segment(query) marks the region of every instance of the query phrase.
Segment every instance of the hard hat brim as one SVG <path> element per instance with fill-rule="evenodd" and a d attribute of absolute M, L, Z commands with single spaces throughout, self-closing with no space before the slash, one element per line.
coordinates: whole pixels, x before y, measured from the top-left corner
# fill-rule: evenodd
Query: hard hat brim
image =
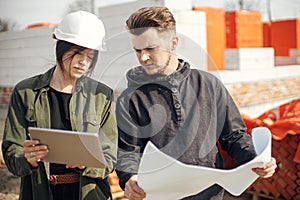
<path fill-rule="evenodd" d="M 52 38 L 56 40 L 61 40 L 72 43 L 76 45 L 91 49 L 97 50 L 100 51 L 106 51 L 105 44 L 104 46 L 104 42 L 103 40 L 102 45 L 98 45 L 98 46 L 93 43 L 84 43 L 84 45 L 82 41 L 78 41 L 78 39 L 76 37 L 72 38 L 70 37 L 66 39 L 65 37 L 61 37 L 57 30 L 56 29 L 52 35 Z"/>

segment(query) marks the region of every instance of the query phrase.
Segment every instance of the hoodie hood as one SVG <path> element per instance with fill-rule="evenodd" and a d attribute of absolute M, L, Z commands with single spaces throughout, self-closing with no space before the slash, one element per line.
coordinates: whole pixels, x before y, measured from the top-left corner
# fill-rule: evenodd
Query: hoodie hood
<path fill-rule="evenodd" d="M 168 82 L 173 85 L 177 83 L 179 84 L 179 83 L 189 75 L 190 71 L 190 65 L 186 62 L 182 61 L 184 60 L 179 59 L 178 69 L 174 72 L 172 74 L 168 75 L 159 74 L 159 73 L 151 75 L 147 74 L 145 70 L 141 67 L 143 66 L 138 66 L 129 70 L 126 75 L 128 83 L 128 87 L 135 87 L 143 85 L 153 83 L 166 85 L 163 83 Z"/>

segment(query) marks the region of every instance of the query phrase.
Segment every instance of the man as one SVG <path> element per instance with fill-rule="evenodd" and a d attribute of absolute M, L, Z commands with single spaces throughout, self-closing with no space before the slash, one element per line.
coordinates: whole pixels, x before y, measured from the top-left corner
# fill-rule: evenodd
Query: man
<path fill-rule="evenodd" d="M 147 194 L 137 185 L 137 172 L 141 156 L 148 141 L 150 141 L 162 151 L 167 154 L 186 164 L 216 168 L 223 168 L 223 162 L 218 145 L 227 152 L 239 163 L 246 163 L 256 156 L 250 136 L 246 132 L 246 128 L 238 110 L 229 94 L 221 82 L 214 76 L 206 72 L 190 68 L 190 64 L 176 57 L 175 50 L 179 40 L 176 34 L 176 23 L 171 12 L 165 7 L 146 7 L 140 9 L 131 15 L 127 21 L 127 27 L 131 34 L 132 44 L 141 65 L 128 71 L 127 75 L 128 87 L 118 99 L 116 112 L 119 131 L 119 145 L 117 171 L 121 186 L 125 192 L 125 196 L 132 200 L 144 199 Z M 214 185 L 196 195 L 184 198 L 185 199 L 222 199 L 224 191 L 220 186 Z M 260 177 L 269 178 L 275 171 L 276 163 L 273 157 L 272 160 L 262 168 L 253 169 Z"/>

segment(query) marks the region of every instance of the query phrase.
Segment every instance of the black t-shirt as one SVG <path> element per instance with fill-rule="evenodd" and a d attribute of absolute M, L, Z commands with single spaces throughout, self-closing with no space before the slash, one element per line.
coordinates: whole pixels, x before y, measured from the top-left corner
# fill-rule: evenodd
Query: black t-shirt
<path fill-rule="evenodd" d="M 71 130 L 70 115 L 69 108 L 69 104 L 72 94 L 60 92 L 52 88 L 50 88 L 48 92 L 48 97 L 50 106 L 51 124 L 51 128 L 54 129 Z M 67 169 L 65 168 L 65 164 L 61 164 L 51 163 L 50 166 L 50 174 L 62 174 L 72 172 L 75 170 L 73 169 Z M 67 146 L 69 141 L 65 141 Z"/>

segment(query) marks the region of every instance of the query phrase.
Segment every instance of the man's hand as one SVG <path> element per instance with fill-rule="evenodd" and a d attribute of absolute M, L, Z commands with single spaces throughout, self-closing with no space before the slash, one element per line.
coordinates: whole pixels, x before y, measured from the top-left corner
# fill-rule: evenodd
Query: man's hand
<path fill-rule="evenodd" d="M 134 175 L 126 182 L 125 187 L 124 193 L 125 197 L 129 198 L 129 200 L 141 200 L 145 198 L 146 197 L 146 193 L 137 185 L 137 175 Z"/>
<path fill-rule="evenodd" d="M 277 167 L 276 161 L 275 158 L 272 157 L 270 163 L 269 161 L 266 165 L 261 168 L 253 168 L 252 170 L 258 175 L 263 178 L 268 178 L 272 176 L 274 174 Z"/>

